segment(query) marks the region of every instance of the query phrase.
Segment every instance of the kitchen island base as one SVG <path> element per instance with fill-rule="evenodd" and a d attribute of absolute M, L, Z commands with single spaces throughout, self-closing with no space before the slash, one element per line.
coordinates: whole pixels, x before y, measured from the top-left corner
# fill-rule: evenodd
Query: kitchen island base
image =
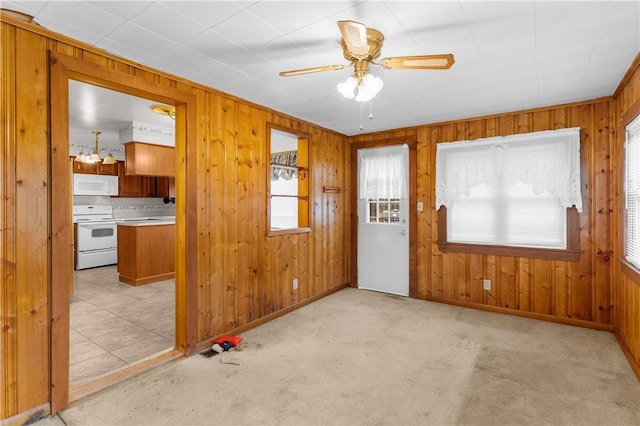
<path fill-rule="evenodd" d="M 118 224 L 118 263 L 119 281 L 136 286 L 175 278 L 175 223 L 149 225 L 131 224 Z"/>

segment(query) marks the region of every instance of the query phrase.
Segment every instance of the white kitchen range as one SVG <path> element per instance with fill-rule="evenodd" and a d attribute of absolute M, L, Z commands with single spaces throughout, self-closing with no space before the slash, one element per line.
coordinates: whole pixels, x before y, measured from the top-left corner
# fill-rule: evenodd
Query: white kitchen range
<path fill-rule="evenodd" d="M 112 206 L 106 205 L 73 205 L 73 222 L 77 224 L 77 231 L 76 250 L 77 256 L 76 269 L 83 269 L 115 264 L 117 263 L 117 226 L 116 222 L 113 218 L 113 210 Z"/>

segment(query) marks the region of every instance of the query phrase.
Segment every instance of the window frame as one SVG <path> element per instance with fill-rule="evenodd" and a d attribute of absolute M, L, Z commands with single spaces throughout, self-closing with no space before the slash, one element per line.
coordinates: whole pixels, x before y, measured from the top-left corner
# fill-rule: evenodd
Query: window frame
<path fill-rule="evenodd" d="M 266 170 L 267 174 L 266 183 L 266 237 L 308 233 L 312 231 L 310 224 L 310 190 L 311 186 L 309 182 L 310 178 L 310 160 L 309 156 L 310 138 L 308 134 L 270 123 L 267 126 L 267 136 L 266 151 L 267 165 Z M 272 167 L 271 158 L 271 140 L 272 130 L 276 130 L 298 137 L 298 194 L 296 198 L 298 199 L 298 227 L 283 229 L 272 229 L 271 224 L 271 203 L 273 196 L 271 192 L 271 171 Z"/>
<path fill-rule="evenodd" d="M 559 249 L 519 246 L 510 246 L 489 244 L 465 243 L 451 242 L 447 240 L 447 207 L 441 206 L 437 211 L 437 215 L 438 227 L 437 225 L 438 238 L 436 242 L 441 252 L 446 253 L 457 253 L 491 255 L 519 257 L 538 259 L 577 262 L 581 254 L 580 245 L 580 214 L 575 206 L 566 209 L 566 249 Z M 583 189 L 586 180 L 586 176 L 582 172 L 581 177 L 581 185 Z M 582 153 L 582 145 L 584 138 L 583 132 L 580 130 L 580 144 Z M 584 162 L 581 156 L 580 163 Z"/>
<path fill-rule="evenodd" d="M 621 148 L 620 151 L 621 160 L 620 174 L 621 196 L 620 201 L 622 205 L 620 209 L 620 230 L 621 236 L 620 243 L 621 245 L 620 250 L 621 256 L 618 257 L 622 272 L 628 279 L 635 280 L 640 280 L 640 270 L 634 265 L 626 260 L 626 250 L 627 236 L 626 231 L 627 227 L 626 214 L 626 209 L 623 207 L 626 202 L 626 175 L 625 171 L 626 167 L 624 146 L 626 145 L 626 127 L 635 119 L 640 115 L 640 100 L 638 100 L 623 114 L 620 120 L 620 132 L 619 130 Z"/>

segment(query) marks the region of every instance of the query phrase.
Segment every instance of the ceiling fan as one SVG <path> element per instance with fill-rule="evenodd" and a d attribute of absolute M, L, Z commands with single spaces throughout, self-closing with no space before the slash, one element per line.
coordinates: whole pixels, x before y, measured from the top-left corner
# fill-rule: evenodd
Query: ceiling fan
<path fill-rule="evenodd" d="M 337 23 L 342 36 L 342 48 L 344 57 L 350 62 L 346 65 L 330 65 L 279 72 L 279 76 L 293 76 L 318 72 L 341 70 L 350 66 L 354 66 L 354 75 L 338 85 L 338 89 L 346 98 L 354 98 L 362 102 L 369 100 L 382 89 L 382 81 L 377 77 L 373 77 L 369 72 L 369 65 L 372 64 L 387 69 L 430 69 L 435 70 L 448 69 L 454 64 L 454 58 L 452 54 L 388 57 L 376 62 L 375 60 L 380 56 L 384 38 L 381 32 L 372 28 L 367 28 L 364 24 L 353 21 L 338 21 Z M 358 86 L 358 97 L 354 92 Z"/>

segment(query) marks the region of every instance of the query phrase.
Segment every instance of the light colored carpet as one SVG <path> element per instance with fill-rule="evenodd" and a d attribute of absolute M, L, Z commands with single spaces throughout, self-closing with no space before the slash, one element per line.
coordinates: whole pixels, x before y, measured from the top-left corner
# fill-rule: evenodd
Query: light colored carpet
<path fill-rule="evenodd" d="M 346 289 L 244 334 L 246 349 L 206 358 L 199 355 L 153 369 L 81 401 L 55 418 L 43 419 L 40 423 L 76 425 L 253 424 L 311 424 L 344 425 L 367 424 L 567 424 L 640 424 L 640 385 L 611 333 L 556 324 L 353 289 Z M 223 360 L 240 363 L 227 364 Z"/>

